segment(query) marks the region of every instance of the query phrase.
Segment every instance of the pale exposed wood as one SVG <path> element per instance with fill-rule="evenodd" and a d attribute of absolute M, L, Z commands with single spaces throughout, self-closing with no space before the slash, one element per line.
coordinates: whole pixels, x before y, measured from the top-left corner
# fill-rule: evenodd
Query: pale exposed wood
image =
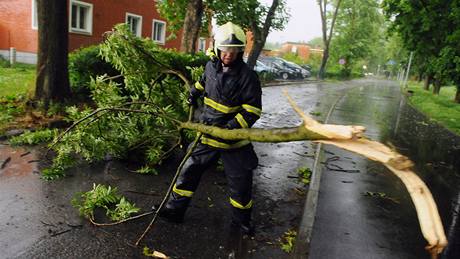
<path fill-rule="evenodd" d="M 287 97 L 288 101 L 292 107 L 296 112 L 303 120 L 303 124 L 306 129 L 313 132 L 317 133 L 329 139 L 355 139 L 361 137 L 365 131 L 365 127 L 359 126 L 332 125 L 330 124 L 322 124 L 318 122 L 303 112 L 294 101 L 288 94 L 286 89 L 283 89 L 283 94 Z"/>
<path fill-rule="evenodd" d="M 434 255 L 440 254 L 447 244 L 447 240 L 444 231 L 442 223 L 438 212 L 436 204 L 427 186 L 411 169 L 413 165 L 412 161 L 381 143 L 365 139 L 358 139 L 356 140 L 320 140 L 316 142 L 333 145 L 362 155 L 372 160 L 380 162 L 383 164 L 398 177 L 399 177 L 407 189 L 415 206 L 421 229 L 423 236 L 428 242 L 427 250 Z"/>
<path fill-rule="evenodd" d="M 304 113 L 285 92 L 292 107 L 304 121 L 299 127 L 287 128 L 265 129 L 243 129 L 229 130 L 197 123 L 184 122 L 179 125 L 183 128 L 192 129 L 207 134 L 224 139 L 233 140 L 250 140 L 260 142 L 285 142 L 301 140 L 311 140 L 326 144 L 330 144 L 362 155 L 368 158 L 382 163 L 401 180 L 406 187 L 415 206 L 421 230 L 424 237 L 428 242 L 426 249 L 431 253 L 432 258 L 436 258 L 443 250 L 447 245 L 447 241 L 437 207 L 430 191 L 423 181 L 412 171 L 413 162 L 409 159 L 381 143 L 363 138 L 362 135 L 365 130 L 363 126 L 352 126 L 321 124 Z"/>

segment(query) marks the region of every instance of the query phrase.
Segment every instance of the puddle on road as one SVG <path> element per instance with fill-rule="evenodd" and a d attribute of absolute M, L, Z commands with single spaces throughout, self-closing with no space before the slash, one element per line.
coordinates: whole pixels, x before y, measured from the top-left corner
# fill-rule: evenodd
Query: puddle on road
<path fill-rule="evenodd" d="M 0 145 L 0 166 L 4 167 L 0 171 L 0 177 L 23 177 L 28 175 L 34 172 L 38 173 L 37 169 L 37 165 L 38 161 L 36 156 L 34 152 L 21 148 L 15 148 L 8 145 Z"/>

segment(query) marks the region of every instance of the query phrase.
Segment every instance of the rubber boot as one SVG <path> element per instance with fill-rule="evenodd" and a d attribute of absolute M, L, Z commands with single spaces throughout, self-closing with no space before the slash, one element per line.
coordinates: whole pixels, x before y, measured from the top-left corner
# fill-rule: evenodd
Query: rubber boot
<path fill-rule="evenodd" d="M 232 208 L 232 219 L 231 226 L 234 230 L 236 229 L 240 230 L 242 234 L 250 236 L 254 236 L 255 232 L 255 228 L 251 222 L 251 213 L 252 209 L 244 209 Z"/>
<path fill-rule="evenodd" d="M 185 197 L 173 194 L 170 199 L 164 207 L 159 211 L 158 216 L 162 217 L 168 221 L 175 223 L 181 223 L 184 221 L 184 217 L 189 204 L 191 199 L 189 197 Z M 152 207 L 153 211 L 157 209 L 159 205 Z"/>

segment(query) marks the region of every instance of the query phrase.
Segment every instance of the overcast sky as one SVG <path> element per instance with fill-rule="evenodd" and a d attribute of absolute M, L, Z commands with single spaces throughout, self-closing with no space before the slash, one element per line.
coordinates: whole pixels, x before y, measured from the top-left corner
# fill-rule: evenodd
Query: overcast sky
<path fill-rule="evenodd" d="M 287 25 L 283 31 L 274 31 L 270 33 L 267 39 L 268 42 L 281 42 L 292 41 L 297 42 L 304 41 L 306 42 L 316 37 L 321 37 L 321 21 L 319 7 L 316 0 L 286 0 L 288 9 L 291 16 Z M 272 0 L 258 0 L 262 3 L 265 3 L 271 5 Z"/>

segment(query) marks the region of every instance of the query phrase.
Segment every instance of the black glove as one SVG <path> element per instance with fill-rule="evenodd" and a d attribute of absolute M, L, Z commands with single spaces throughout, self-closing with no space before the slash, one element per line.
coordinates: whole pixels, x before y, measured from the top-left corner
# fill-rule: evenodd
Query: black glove
<path fill-rule="evenodd" d="M 198 106 L 197 99 L 196 97 L 191 94 L 190 94 L 187 100 L 188 104 L 194 107 L 197 107 Z"/>

